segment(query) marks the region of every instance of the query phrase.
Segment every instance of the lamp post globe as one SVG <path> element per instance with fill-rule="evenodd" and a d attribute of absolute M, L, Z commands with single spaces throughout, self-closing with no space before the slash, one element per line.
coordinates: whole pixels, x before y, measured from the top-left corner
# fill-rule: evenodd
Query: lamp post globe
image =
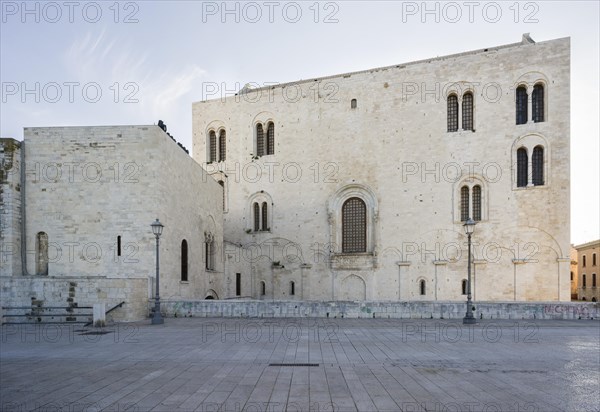
<path fill-rule="evenodd" d="M 151 324 L 163 324 L 164 320 L 161 313 L 160 306 L 159 283 L 159 239 L 162 233 L 164 227 L 157 218 L 151 225 L 152 231 L 156 238 L 156 285 L 155 304 Z"/>
<path fill-rule="evenodd" d="M 467 308 L 465 316 L 463 319 L 463 324 L 475 324 L 476 320 L 473 314 L 472 308 L 471 281 L 471 237 L 474 231 L 476 223 L 472 218 L 468 218 L 466 222 L 463 225 L 466 234 L 468 238 L 468 268 L 467 291 Z"/>

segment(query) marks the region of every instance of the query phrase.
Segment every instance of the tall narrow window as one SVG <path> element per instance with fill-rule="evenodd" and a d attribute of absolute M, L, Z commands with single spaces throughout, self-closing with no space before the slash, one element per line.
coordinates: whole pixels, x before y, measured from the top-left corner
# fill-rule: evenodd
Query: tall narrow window
<path fill-rule="evenodd" d="M 582 267 L 584 267 L 585 269 L 586 265 L 586 255 L 583 255 L 582 260 Z"/>
<path fill-rule="evenodd" d="M 586 274 L 583 274 L 582 277 L 582 287 L 585 288 L 586 288 Z"/>
<path fill-rule="evenodd" d="M 121 256 L 121 235 L 117 236 L 117 256 Z"/>
<path fill-rule="evenodd" d="M 219 161 L 225 161 L 226 159 L 226 134 L 225 130 L 221 130 L 219 134 Z"/>
<path fill-rule="evenodd" d="M 223 211 L 225 211 L 225 195 L 226 197 L 225 190 L 224 181 L 222 180 L 217 181 L 222 188 L 223 189 L 222 204 Z"/>
<path fill-rule="evenodd" d="M 366 252 L 366 224 L 367 220 L 366 211 L 366 206 L 363 200 L 357 197 L 353 197 L 345 201 L 342 207 L 342 253 L 362 253 Z"/>
<path fill-rule="evenodd" d="M 265 153 L 265 139 L 264 132 L 262 124 L 258 124 L 256 127 L 256 136 L 257 140 L 256 144 L 257 150 L 257 156 L 263 156 Z"/>
<path fill-rule="evenodd" d="M 357 106 L 357 100 L 355 99 L 351 99 L 351 109 L 355 109 Z"/>
<path fill-rule="evenodd" d="M 468 220 L 469 216 L 469 190 L 468 186 L 463 186 L 461 189 L 461 221 L 467 222 L 466 221 Z"/>
<path fill-rule="evenodd" d="M 473 216 L 472 216 L 474 221 L 481 221 L 481 186 L 477 185 L 475 185 L 472 190 L 472 210 Z"/>
<path fill-rule="evenodd" d="M 263 202 L 262 205 L 262 230 L 265 231 L 269 230 L 268 223 L 268 209 L 267 202 Z"/>
<path fill-rule="evenodd" d="M 296 282 L 292 281 L 290 283 L 290 295 L 293 296 L 295 295 L 295 283 Z"/>
<path fill-rule="evenodd" d="M 215 252 L 213 240 L 215 239 L 211 237 L 206 239 L 205 244 L 205 266 L 206 270 L 214 270 L 214 250 Z M 187 247 L 187 242 L 186 245 Z"/>
<path fill-rule="evenodd" d="M 527 123 L 528 113 L 528 102 L 527 89 L 523 86 L 521 86 L 516 89 L 516 124 L 518 125 Z"/>
<path fill-rule="evenodd" d="M 236 273 L 236 296 L 241 296 L 241 273 Z"/>
<path fill-rule="evenodd" d="M 209 162 L 213 162 L 217 160 L 217 152 L 216 137 L 216 133 L 212 130 L 209 134 Z"/>
<path fill-rule="evenodd" d="M 267 127 L 267 155 L 271 155 L 274 154 L 275 134 L 275 130 L 274 123 L 270 122 Z"/>
<path fill-rule="evenodd" d="M 544 122 L 544 86 L 541 84 L 535 84 L 532 94 L 532 116 L 534 122 Z"/>
<path fill-rule="evenodd" d="M 210 270 L 210 261 L 209 263 L 210 249 L 209 243 L 207 240 L 205 243 L 205 268 L 206 270 Z"/>
<path fill-rule="evenodd" d="M 188 281 L 188 245 L 186 240 L 184 239 L 181 244 L 181 281 Z"/>
<path fill-rule="evenodd" d="M 532 181 L 533 185 L 544 185 L 544 150 L 542 146 L 537 146 L 533 149 L 532 158 Z"/>
<path fill-rule="evenodd" d="M 260 284 L 260 292 L 261 296 L 267 295 L 266 294 L 266 285 L 264 281 L 261 281 Z"/>
<path fill-rule="evenodd" d="M 592 276 L 592 287 L 596 288 L 595 287 L 597 286 L 596 273 L 593 273 Z"/>
<path fill-rule="evenodd" d="M 462 281 L 462 295 L 466 295 L 467 293 L 467 281 L 468 280 L 464 279 Z"/>
<path fill-rule="evenodd" d="M 36 274 L 41 275 L 48 276 L 48 265 L 49 261 L 48 254 L 48 235 L 44 232 L 38 232 L 36 238 Z"/>
<path fill-rule="evenodd" d="M 526 187 L 528 183 L 528 157 L 527 152 L 525 148 L 519 148 L 517 151 L 517 187 Z"/>
<path fill-rule="evenodd" d="M 463 95 L 462 106 L 462 130 L 468 130 L 473 131 L 473 95 L 471 92 L 467 92 Z"/>
<path fill-rule="evenodd" d="M 447 132 L 456 132 L 458 129 L 458 100 L 456 95 L 450 95 L 447 100 Z"/>
<path fill-rule="evenodd" d="M 596 266 L 597 264 L 597 257 L 596 253 L 593 253 L 592 256 L 592 266 Z"/>
<path fill-rule="evenodd" d="M 427 295 L 426 294 L 426 284 L 425 280 L 420 280 L 419 285 L 419 291 L 421 296 Z"/>
<path fill-rule="evenodd" d="M 260 230 L 260 207 L 258 203 L 256 201 L 253 206 L 254 220 L 254 231 L 257 232 Z"/>

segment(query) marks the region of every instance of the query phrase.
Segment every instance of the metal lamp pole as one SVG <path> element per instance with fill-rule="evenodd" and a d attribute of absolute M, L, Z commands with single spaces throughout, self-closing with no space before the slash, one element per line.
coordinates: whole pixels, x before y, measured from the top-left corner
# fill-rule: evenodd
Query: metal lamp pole
<path fill-rule="evenodd" d="M 468 237 L 468 269 L 467 292 L 467 309 L 465 317 L 463 319 L 463 324 L 475 324 L 476 320 L 474 316 L 472 311 L 471 288 L 471 237 L 474 231 L 474 227 L 476 223 L 473 219 L 469 218 L 463 226 Z"/>
<path fill-rule="evenodd" d="M 159 239 L 161 235 L 164 226 L 160 223 L 158 217 L 151 225 L 154 234 L 156 238 L 156 285 L 155 304 L 154 311 L 152 319 L 151 324 L 163 324 L 164 320 L 161 313 L 160 307 L 159 284 Z"/>

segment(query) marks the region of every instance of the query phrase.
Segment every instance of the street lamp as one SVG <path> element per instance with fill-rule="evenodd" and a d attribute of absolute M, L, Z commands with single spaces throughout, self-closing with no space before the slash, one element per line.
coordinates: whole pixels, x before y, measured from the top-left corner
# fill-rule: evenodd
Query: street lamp
<path fill-rule="evenodd" d="M 154 313 L 152 319 L 151 324 L 163 324 L 164 320 L 162 317 L 160 309 L 159 282 L 159 239 L 161 235 L 164 226 L 160 223 L 158 217 L 151 225 L 152 231 L 156 238 L 156 289 L 155 302 Z"/>
<path fill-rule="evenodd" d="M 476 320 L 474 316 L 472 311 L 471 290 L 471 237 L 473 233 L 476 222 L 469 217 L 463 226 L 468 237 L 468 269 L 467 292 L 467 309 L 465 317 L 463 319 L 463 324 L 475 324 Z"/>

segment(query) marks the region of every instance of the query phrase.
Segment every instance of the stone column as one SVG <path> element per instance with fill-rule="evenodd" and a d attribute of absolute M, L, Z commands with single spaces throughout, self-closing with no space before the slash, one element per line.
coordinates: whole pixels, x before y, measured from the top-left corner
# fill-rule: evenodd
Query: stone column
<path fill-rule="evenodd" d="M 93 304 L 93 326 L 96 327 L 102 327 L 106 326 L 106 304 L 104 303 L 97 303 Z"/>

